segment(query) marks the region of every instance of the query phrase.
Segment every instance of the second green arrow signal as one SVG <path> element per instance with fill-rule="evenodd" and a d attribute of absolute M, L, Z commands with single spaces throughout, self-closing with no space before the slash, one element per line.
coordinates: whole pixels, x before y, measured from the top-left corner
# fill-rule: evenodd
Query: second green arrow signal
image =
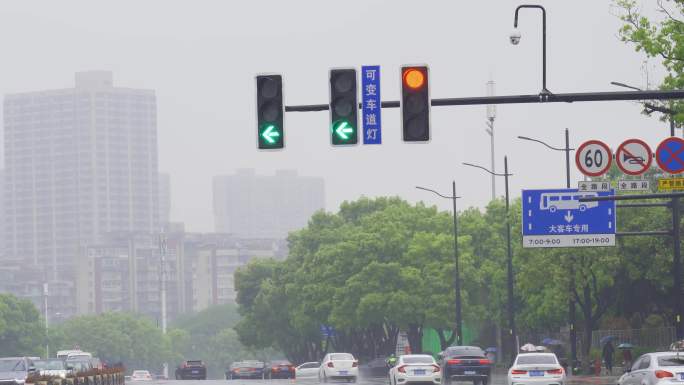
<path fill-rule="evenodd" d="M 336 144 L 352 144 L 356 143 L 356 129 L 349 122 L 345 120 L 341 120 L 333 123 L 332 128 L 333 142 Z"/>

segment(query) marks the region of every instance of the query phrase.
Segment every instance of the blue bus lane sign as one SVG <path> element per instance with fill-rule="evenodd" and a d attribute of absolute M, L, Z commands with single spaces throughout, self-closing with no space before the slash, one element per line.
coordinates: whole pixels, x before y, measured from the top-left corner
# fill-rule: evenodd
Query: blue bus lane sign
<path fill-rule="evenodd" d="M 614 196 L 614 190 L 606 191 L 580 191 L 576 189 L 549 189 L 545 190 L 522 190 L 522 222 L 523 248 L 571 247 L 615 246 L 616 222 L 615 201 L 600 201 L 580 202 L 580 198 L 607 196 Z"/>

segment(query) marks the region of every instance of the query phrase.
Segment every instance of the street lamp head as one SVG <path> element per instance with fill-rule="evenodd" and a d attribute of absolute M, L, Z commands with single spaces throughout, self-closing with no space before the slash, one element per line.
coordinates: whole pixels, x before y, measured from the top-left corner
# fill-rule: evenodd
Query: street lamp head
<path fill-rule="evenodd" d="M 521 38 L 521 34 L 518 28 L 514 28 L 510 35 L 510 40 L 511 44 L 516 45 L 520 44 L 519 43 Z"/>

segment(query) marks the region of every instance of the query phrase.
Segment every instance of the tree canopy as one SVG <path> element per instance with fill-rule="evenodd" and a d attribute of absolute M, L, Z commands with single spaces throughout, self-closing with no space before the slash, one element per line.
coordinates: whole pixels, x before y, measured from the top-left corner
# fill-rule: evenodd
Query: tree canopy
<path fill-rule="evenodd" d="M 455 326 L 454 259 L 453 224 L 451 215 L 420 203 L 412 205 L 398 198 L 361 199 L 343 203 L 337 213 L 316 213 L 307 227 L 289 236 L 290 252 L 286 261 L 259 260 L 236 272 L 235 282 L 242 319 L 236 327 L 240 340 L 248 346 L 261 348 L 275 346 L 295 361 L 318 359 L 328 350 L 350 351 L 364 358 L 393 352 L 399 330 L 407 332 L 413 351 L 422 351 L 421 336 L 426 327 L 435 329 L 441 337 L 442 349 L 452 343 Z M 519 333 L 526 335 L 554 332 L 568 325 L 568 300 L 573 297 L 579 306 L 578 329 L 587 331 L 596 330 L 604 319 L 617 317 L 638 328 L 653 313 L 672 314 L 671 240 L 666 237 L 638 237 L 620 239 L 617 247 L 598 248 L 524 249 L 521 245 L 521 207 L 518 199 L 510 206 L 515 286 L 515 312 Z M 494 200 L 483 210 L 471 208 L 459 213 L 460 272 L 464 323 L 477 331 L 476 340 L 464 342 L 494 347 L 496 326 L 507 331 L 506 310 L 506 212 L 503 200 Z M 617 226 L 623 230 L 660 230 L 670 215 L 665 208 L 620 209 Z M 334 327 L 334 335 L 323 339 L 321 326 Z M 584 353 L 590 348 L 591 334 L 585 332 Z M 569 291 L 571 277 L 575 279 L 575 291 Z"/>
<path fill-rule="evenodd" d="M 36 307 L 30 301 L 18 298 L 10 294 L 0 294 L 0 356 L 12 356 L 39 355 L 44 353 L 44 348 L 46 340 L 44 319 Z"/>

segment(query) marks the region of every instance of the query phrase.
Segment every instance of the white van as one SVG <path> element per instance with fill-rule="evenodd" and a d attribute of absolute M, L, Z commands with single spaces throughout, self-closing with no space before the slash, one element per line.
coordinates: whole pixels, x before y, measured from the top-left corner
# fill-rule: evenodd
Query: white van
<path fill-rule="evenodd" d="M 75 350 L 64 350 L 58 351 L 56 357 L 62 359 L 66 359 L 70 354 L 79 353 L 83 353 L 81 350 L 77 349 Z"/>
<path fill-rule="evenodd" d="M 67 355 L 66 360 L 89 360 L 93 358 L 92 354 L 91 353 L 79 351 L 80 352 L 73 352 Z"/>

